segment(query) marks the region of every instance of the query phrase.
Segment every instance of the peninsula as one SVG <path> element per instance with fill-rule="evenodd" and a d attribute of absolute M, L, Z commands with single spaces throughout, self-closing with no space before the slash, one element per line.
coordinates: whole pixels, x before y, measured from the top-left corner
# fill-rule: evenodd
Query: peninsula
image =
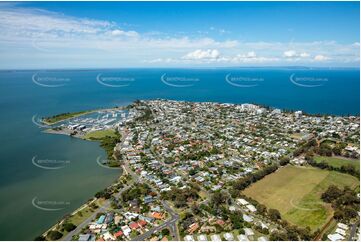
<path fill-rule="evenodd" d="M 357 240 L 359 227 L 359 144 L 360 118 L 353 116 L 318 116 L 305 114 L 301 111 L 293 112 L 251 104 L 237 104 L 202 102 L 187 102 L 156 99 L 136 102 L 126 107 L 57 116 L 66 120 L 55 119 L 57 123 L 46 132 L 71 135 L 75 137 L 91 140 L 99 140 L 108 153 L 108 160 L 101 164 L 124 169 L 123 173 L 115 184 L 97 193 L 93 199 L 38 238 L 50 240 L 182 240 L 190 241 L 255 240 Z"/>

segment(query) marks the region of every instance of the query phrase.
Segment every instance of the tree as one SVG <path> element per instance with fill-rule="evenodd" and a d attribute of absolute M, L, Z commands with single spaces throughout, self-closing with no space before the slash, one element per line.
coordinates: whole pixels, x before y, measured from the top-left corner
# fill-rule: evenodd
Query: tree
<path fill-rule="evenodd" d="M 163 235 L 164 236 L 168 236 L 170 234 L 169 229 L 166 228 L 161 231 L 161 232 Z"/>
<path fill-rule="evenodd" d="M 321 155 L 326 156 L 332 156 L 332 148 L 328 145 L 323 143 L 323 145 L 322 143 L 319 149 L 319 152 L 317 152 Z"/>
<path fill-rule="evenodd" d="M 95 194 L 96 199 L 97 198 L 101 198 L 108 199 L 111 197 L 111 193 L 106 189 L 102 190 L 104 191 L 100 191 Z"/>
<path fill-rule="evenodd" d="M 358 213 L 357 210 L 356 210 L 352 208 L 347 206 L 346 208 L 345 206 L 344 213 L 346 217 L 346 218 L 350 219 L 356 217 L 357 217 Z"/>
<path fill-rule="evenodd" d="M 48 240 L 54 241 L 59 239 L 64 235 L 58 231 L 54 230 L 50 231 L 49 231 L 46 237 L 47 237 Z"/>
<path fill-rule="evenodd" d="M 359 199 L 354 191 L 347 187 L 346 187 L 342 190 L 335 186 L 331 185 L 326 191 L 327 192 L 323 193 L 321 197 L 323 201 L 330 203 L 332 203 L 332 207 L 333 207 L 335 211 L 334 214 L 334 218 L 337 220 L 343 220 L 347 219 L 348 220 L 357 217 L 359 209 Z"/>
<path fill-rule="evenodd" d="M 261 204 L 257 204 L 256 208 L 258 212 L 264 215 L 266 212 L 267 214 L 267 209 L 265 205 Z"/>
<path fill-rule="evenodd" d="M 45 237 L 41 235 L 36 237 L 35 237 L 34 241 L 45 241 Z"/>
<path fill-rule="evenodd" d="M 335 155 L 341 155 L 342 150 L 341 147 L 336 145 L 332 150 Z"/>
<path fill-rule="evenodd" d="M 189 175 L 192 176 L 196 174 L 197 174 L 197 170 L 193 169 L 189 171 Z"/>
<path fill-rule="evenodd" d="M 326 191 L 321 195 L 321 199 L 325 202 L 329 203 L 336 199 L 342 195 L 342 191 L 336 186 L 334 185 L 330 185 Z"/>
<path fill-rule="evenodd" d="M 351 175 L 357 176 L 358 177 L 359 175 L 357 171 L 353 165 L 349 164 L 345 165 L 342 165 L 340 169 L 341 171 L 342 172 L 347 173 Z"/>
<path fill-rule="evenodd" d="M 211 200 L 215 207 L 218 207 L 219 205 L 227 203 L 229 200 L 230 202 L 230 198 L 229 194 L 223 191 L 219 192 L 216 192 L 212 195 Z"/>
<path fill-rule="evenodd" d="M 271 220 L 276 221 L 280 219 L 281 219 L 281 215 L 279 211 L 276 209 L 269 209 L 268 213 Z"/>
<path fill-rule="evenodd" d="M 68 232 L 69 232 L 75 229 L 76 227 L 77 226 L 72 223 L 65 223 L 63 226 L 64 230 Z"/>
<path fill-rule="evenodd" d="M 344 212 L 342 210 L 336 209 L 333 216 L 334 218 L 334 219 L 338 220 L 342 220 L 345 216 Z"/>
<path fill-rule="evenodd" d="M 198 215 L 201 211 L 199 206 L 195 203 L 194 203 L 191 208 L 192 213 L 196 215 Z"/>
<path fill-rule="evenodd" d="M 270 240 L 273 241 L 287 241 L 288 239 L 287 235 L 283 232 L 275 231 L 271 233 L 270 236 Z"/>
<path fill-rule="evenodd" d="M 298 231 L 296 226 L 288 225 L 286 228 L 287 232 L 288 240 L 293 241 L 297 241 L 299 240 L 299 236 Z"/>
<path fill-rule="evenodd" d="M 241 211 L 235 211 L 229 215 L 229 217 L 232 223 L 233 227 L 233 229 L 239 229 L 243 226 L 241 226 L 243 221 L 243 215 Z"/>
<path fill-rule="evenodd" d="M 307 151 L 307 153 L 305 155 L 305 160 L 308 161 L 312 160 L 314 156 L 313 152 L 311 151 Z"/>
<path fill-rule="evenodd" d="M 312 240 L 312 236 L 310 227 L 305 227 L 307 228 L 298 228 L 298 232 L 301 238 L 301 240 L 307 241 Z"/>
<path fill-rule="evenodd" d="M 285 156 L 281 158 L 279 162 L 280 165 L 283 166 L 287 165 L 290 161 L 289 157 Z"/>

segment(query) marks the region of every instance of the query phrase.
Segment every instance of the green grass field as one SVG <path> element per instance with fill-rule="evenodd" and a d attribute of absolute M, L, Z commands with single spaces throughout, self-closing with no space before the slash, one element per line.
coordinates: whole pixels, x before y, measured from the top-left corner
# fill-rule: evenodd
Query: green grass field
<path fill-rule="evenodd" d="M 52 116 L 53 117 L 47 117 L 43 119 L 43 121 L 44 123 L 49 125 L 58 123 L 59 122 L 68 119 L 76 117 L 89 113 L 93 112 L 91 111 L 79 111 L 81 112 L 65 113 L 64 113 Z"/>
<path fill-rule="evenodd" d="M 298 133 L 294 133 L 289 136 L 292 138 L 297 139 L 301 139 L 302 138 L 302 134 Z"/>
<path fill-rule="evenodd" d="M 93 214 L 94 210 L 93 210 L 89 207 L 85 207 L 85 208 L 73 215 L 68 219 L 68 222 L 72 223 L 76 225 L 78 225 Z"/>
<path fill-rule="evenodd" d="M 332 166 L 335 167 L 339 168 L 340 167 L 343 165 L 348 165 L 348 164 L 352 165 L 358 170 L 360 170 L 360 161 L 356 159 L 346 159 L 335 157 L 319 156 L 315 156 L 314 158 L 316 162 L 320 162 L 323 161 Z"/>
<path fill-rule="evenodd" d="M 98 140 L 103 138 L 107 136 L 114 137 L 116 137 L 115 130 L 111 129 L 107 129 L 109 130 L 100 130 L 87 133 L 83 138 L 89 140 Z"/>
<path fill-rule="evenodd" d="M 354 189 L 358 187 L 359 183 L 358 179 L 349 175 L 331 171 L 323 170 L 311 167 L 306 167 L 286 166 L 271 174 L 247 188 L 243 193 L 248 196 L 267 206 L 269 208 L 273 208 L 279 210 L 283 218 L 293 224 L 303 227 L 309 226 L 313 231 L 321 227 L 333 216 L 333 212 L 331 206 L 322 202 L 320 198 L 322 193 L 327 189 L 329 185 L 333 184 L 341 187 L 348 186 Z"/>

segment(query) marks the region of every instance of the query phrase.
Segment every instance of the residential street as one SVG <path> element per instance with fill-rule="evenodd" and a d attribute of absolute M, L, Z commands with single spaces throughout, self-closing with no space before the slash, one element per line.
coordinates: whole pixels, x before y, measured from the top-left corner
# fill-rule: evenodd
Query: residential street
<path fill-rule="evenodd" d="M 104 205 L 96 209 L 90 217 L 89 217 L 76 227 L 76 229 L 70 232 L 60 240 L 65 241 L 71 241 L 73 236 L 79 234 L 83 228 L 84 228 L 92 221 L 93 221 L 98 213 L 103 213 L 107 211 L 110 207 L 111 205 L 111 201 L 108 200 Z M 115 197 L 119 198 L 122 193 L 123 192 L 128 189 L 131 185 L 128 185 L 121 189 L 115 196 Z"/>

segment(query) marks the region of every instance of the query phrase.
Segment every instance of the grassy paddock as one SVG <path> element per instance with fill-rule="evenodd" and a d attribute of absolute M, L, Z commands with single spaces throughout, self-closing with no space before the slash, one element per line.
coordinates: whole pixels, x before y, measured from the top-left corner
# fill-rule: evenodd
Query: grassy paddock
<path fill-rule="evenodd" d="M 99 140 L 107 136 L 112 137 L 116 137 L 115 130 L 111 129 L 107 129 L 109 130 L 103 130 L 93 131 L 86 134 L 83 138 L 89 140 Z"/>
<path fill-rule="evenodd" d="M 355 169 L 360 170 L 360 161 L 356 159 L 351 159 L 336 157 L 319 156 L 315 156 L 314 159 L 317 162 L 321 162 L 323 161 L 329 165 L 334 167 L 339 168 L 344 165 L 351 165 L 355 167 Z"/>
<path fill-rule="evenodd" d="M 309 226 L 313 231 L 323 226 L 333 215 L 333 209 L 327 204 L 323 203 L 320 198 L 322 193 L 327 189 L 329 185 L 333 184 L 341 187 L 348 186 L 354 189 L 359 186 L 359 182 L 356 178 L 346 174 L 309 167 L 286 166 L 271 174 L 247 188 L 243 193 L 248 196 L 267 206 L 269 208 L 273 208 L 279 210 L 283 218 L 293 224 L 303 227 Z"/>

